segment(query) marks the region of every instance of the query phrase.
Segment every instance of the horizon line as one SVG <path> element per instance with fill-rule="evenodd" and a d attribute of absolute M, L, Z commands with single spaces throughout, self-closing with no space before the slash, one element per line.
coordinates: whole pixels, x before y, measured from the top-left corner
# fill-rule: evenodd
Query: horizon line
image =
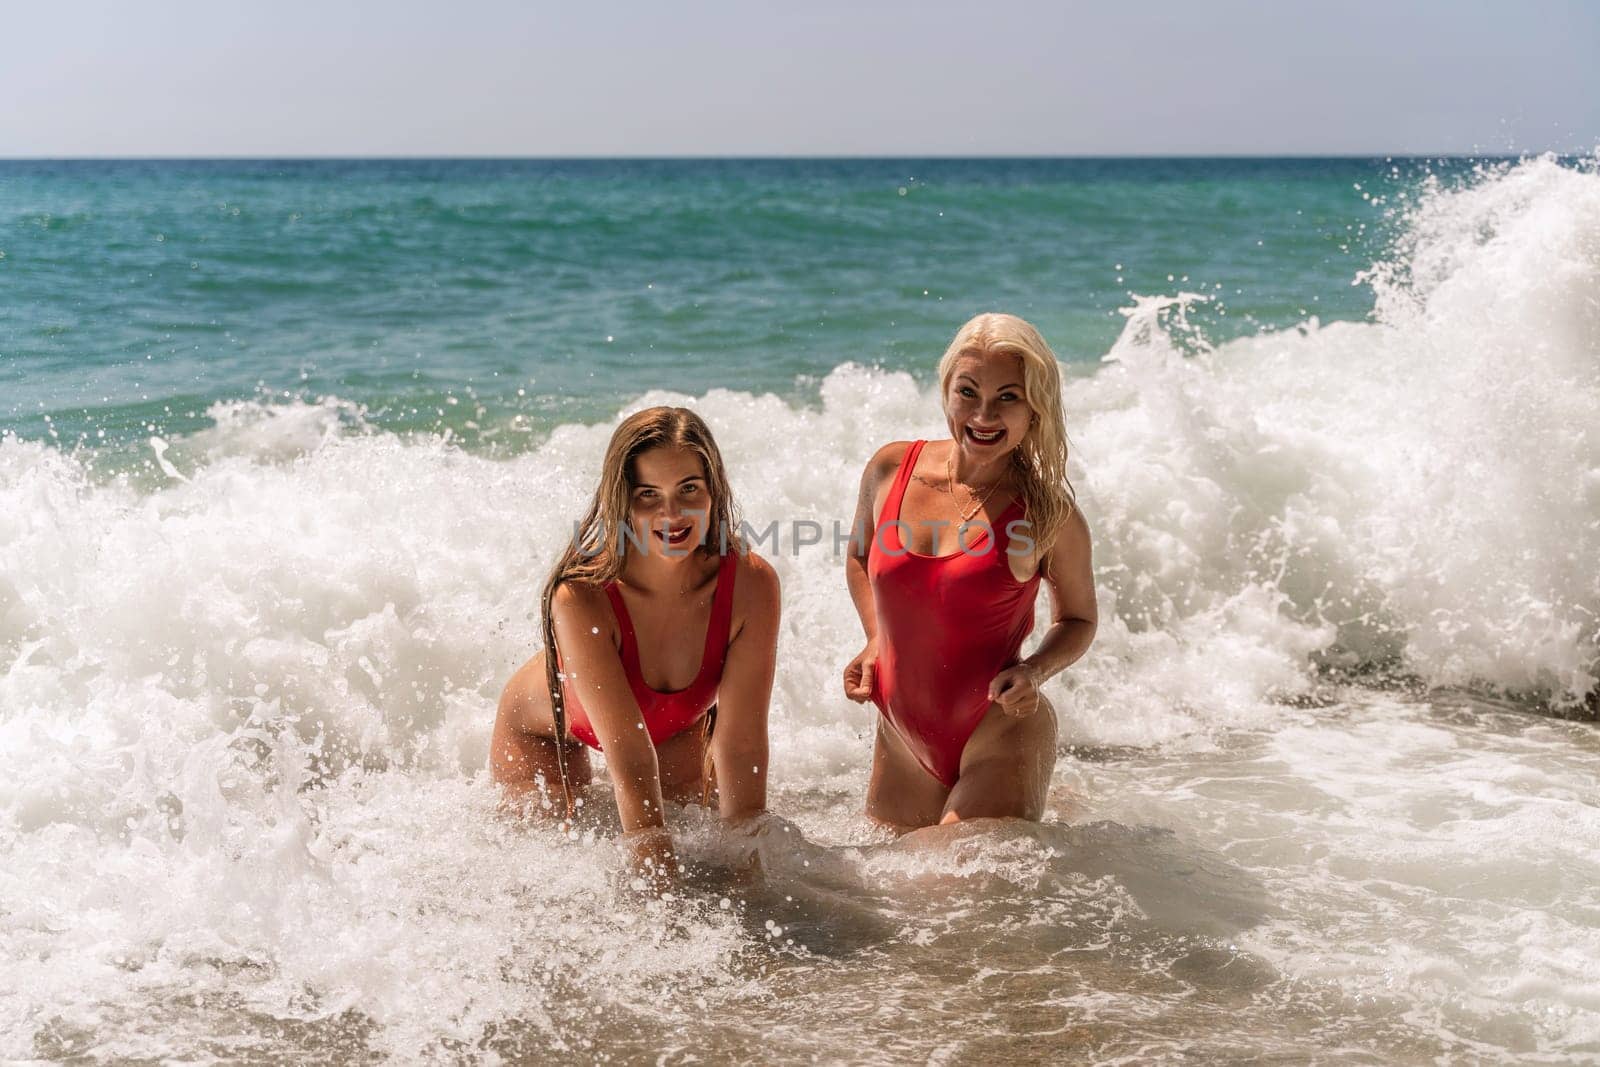
<path fill-rule="evenodd" d="M 575 154 L 534 155 L 530 154 L 295 154 L 273 155 L 242 154 L 196 155 L 183 154 L 115 155 L 0 155 L 0 162 L 457 162 L 693 162 L 772 161 L 817 162 L 848 161 L 897 161 L 1071 160 L 1094 161 L 1226 160 L 1498 160 L 1534 158 L 1548 155 L 1560 158 L 1585 158 L 1588 152 L 1547 149 L 1538 151 L 1424 152 L 1155 153 L 981 154 L 769 154 L 648 154 L 626 155 Z"/>
<path fill-rule="evenodd" d="M 643 152 L 609 155 L 592 152 L 553 152 L 549 154 L 482 152 L 421 152 L 375 152 L 349 155 L 332 152 L 289 152 L 285 154 L 222 154 L 196 155 L 183 152 L 154 152 L 138 155 L 92 154 L 45 155 L 41 154 L 0 154 L 0 162 L 89 162 L 93 160 L 140 162 L 144 160 L 350 160 L 532 160 L 558 162 L 565 160 L 772 160 L 1183 160 L 1280 160 L 1294 157 L 1309 160 L 1373 160 L 1378 157 L 1420 161 L 1426 158 L 1524 158 L 1540 156 L 1579 157 L 1595 154 L 1599 147 L 1579 150 L 1535 149 L 1522 150 L 1506 149 L 1435 152 L 1396 152 L 1387 149 L 1370 152 L 957 152 L 885 152 L 882 156 L 860 152 L 672 152 L 660 155 Z"/>

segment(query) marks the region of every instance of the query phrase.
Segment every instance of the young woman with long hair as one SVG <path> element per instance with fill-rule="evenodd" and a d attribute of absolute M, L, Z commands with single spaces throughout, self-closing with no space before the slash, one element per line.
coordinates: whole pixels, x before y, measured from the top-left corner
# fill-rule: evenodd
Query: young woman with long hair
<path fill-rule="evenodd" d="M 939 381 L 949 440 L 890 443 L 874 454 L 861 480 L 847 579 L 867 640 L 843 673 L 846 696 L 857 702 L 873 701 L 880 713 L 867 801 L 868 814 L 901 830 L 979 817 L 1041 818 L 1056 756 L 1055 711 L 1038 690 L 1043 681 L 1083 656 L 1093 638 L 1097 620 L 1089 532 L 1066 481 L 1067 447 L 1058 362 L 1035 327 L 1014 315 L 979 314 L 960 329 L 939 364 Z M 1023 659 L 1020 646 L 1032 627 L 1039 585 L 1050 587 L 1054 619 L 1035 652 Z"/>
<path fill-rule="evenodd" d="M 623 829 L 643 869 L 663 886 L 677 865 L 663 807 L 666 799 L 708 801 L 712 792 L 723 819 L 739 823 L 763 812 L 766 798 L 767 722 L 779 621 L 779 580 L 770 565 L 739 542 L 735 525 L 737 513 L 720 453 L 705 422 L 688 408 L 655 407 L 625 418 L 611 437 L 593 501 L 545 582 L 541 608 L 545 649 L 517 670 L 501 697 L 491 742 L 490 769 L 509 803 L 531 810 L 552 810 L 569 818 L 591 777 L 587 748 L 603 750 Z"/>

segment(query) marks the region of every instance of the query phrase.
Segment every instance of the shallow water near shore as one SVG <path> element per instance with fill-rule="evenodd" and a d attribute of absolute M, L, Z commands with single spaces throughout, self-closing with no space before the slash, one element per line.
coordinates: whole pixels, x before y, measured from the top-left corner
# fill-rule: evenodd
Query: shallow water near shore
<path fill-rule="evenodd" d="M 927 1061 L 1592 1062 L 1600 1053 L 1600 574 L 1600 179 L 1593 161 L 1544 159 L 1432 166 L 1419 161 L 1025 161 L 736 165 L 154 164 L 0 167 L 0 272 L 14 298 L 0 315 L 0 1058 L 261 1062 L 838 1062 Z M 1075 488 L 1094 535 L 1101 627 L 1091 654 L 1045 687 L 1059 713 L 1061 750 L 1044 823 L 947 826 L 893 840 L 861 815 L 874 721 L 837 690 L 861 636 L 830 544 L 795 544 L 793 522 L 846 523 L 862 463 L 882 442 L 943 433 L 929 368 L 961 319 L 994 303 L 1037 318 L 1063 358 Z M 535 591 L 588 496 L 615 419 L 653 402 L 693 405 L 714 427 L 742 508 L 784 584 L 784 621 L 771 719 L 773 821 L 758 840 L 758 870 L 703 811 L 673 813 L 688 871 L 675 901 L 646 903 L 630 893 L 602 781 L 576 837 L 501 817 L 483 770 L 499 686 L 537 647 Z"/>
<path fill-rule="evenodd" d="M 1593 725 L 1558 721 L 1450 693 L 1421 699 L 1353 690 L 1323 708 L 1297 710 L 1275 730 L 1233 731 L 1213 744 L 1084 752 L 1064 757 L 1043 825 L 979 822 L 890 839 L 860 817 L 858 795 L 784 789 L 774 803 L 793 818 L 770 826 L 760 841 L 761 875 L 726 867 L 728 846 L 704 814 L 681 812 L 689 874 L 675 902 L 642 902 L 616 890 L 619 856 L 607 837 L 571 840 L 494 815 L 484 782 L 416 784 L 405 772 L 387 771 L 300 794 L 317 827 L 308 847 L 263 858 L 281 877 L 243 926 L 207 929 L 243 886 L 206 885 L 178 839 L 144 849 L 145 875 L 192 899 L 130 914 L 114 880 L 79 898 L 36 899 L 32 937 L 49 940 L 100 993 L 92 1009 L 40 1002 L 29 1055 L 351 1061 L 394 1058 L 539 1060 L 561 1051 L 604 1062 L 762 1059 L 769 1062 L 1043 1060 L 1078 1055 L 1105 1061 L 1172 1059 L 1428 1063 L 1441 1057 L 1583 1063 L 1600 1050 L 1600 1004 L 1595 981 L 1600 832 L 1591 774 L 1600 739 Z M 10 853 L 31 868 L 51 865 L 37 833 Z M 49 921 L 66 907 L 96 918 L 94 932 Z M 32 989 L 54 969 L 38 959 Z M 72 862 L 58 837 L 53 862 Z"/>

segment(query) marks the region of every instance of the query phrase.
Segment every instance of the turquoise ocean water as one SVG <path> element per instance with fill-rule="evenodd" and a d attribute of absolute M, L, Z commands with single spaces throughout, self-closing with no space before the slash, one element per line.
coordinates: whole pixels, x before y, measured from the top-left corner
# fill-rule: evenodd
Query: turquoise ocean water
<path fill-rule="evenodd" d="M 1594 159 L 0 162 L 0 1060 L 77 1062 L 582 1063 L 1593 1063 L 1600 1047 L 1600 259 L 1600 168 Z M 1101 625 L 1089 655 L 1045 685 L 1061 727 L 1057 766 L 1041 824 L 939 828 L 894 841 L 861 814 L 876 722 L 839 687 L 862 638 L 836 552 L 792 537 L 793 523 L 848 523 L 863 463 L 883 442 L 945 433 L 932 368 L 970 314 L 997 308 L 1035 320 L 1062 359 L 1074 487 L 1092 533 Z M 772 825 L 755 843 L 761 873 L 704 811 L 668 813 L 687 872 L 674 901 L 634 900 L 603 775 L 573 835 L 501 818 L 483 768 L 501 685 L 539 647 L 536 590 L 591 494 L 610 429 L 625 411 L 661 402 L 692 404 L 714 429 L 737 497 L 783 583 L 783 623 L 770 717 Z"/>
<path fill-rule="evenodd" d="M 209 405 L 226 399 L 336 396 L 366 406 L 375 426 L 452 431 L 470 443 L 521 414 L 531 427 L 611 415 L 621 394 L 659 387 L 696 392 L 716 386 L 803 400 L 835 365 L 851 361 L 924 375 L 956 326 L 979 309 L 1008 308 L 1037 322 L 1065 362 L 1092 367 L 1118 337 L 1129 292 L 1203 291 L 1216 300 L 1197 314 L 1219 340 L 1307 319 L 1361 319 L 1372 310 L 1371 292 L 1348 285 L 1379 247 L 1384 213 L 1371 202 L 1411 186 L 1420 171 L 1463 169 L 1459 164 L 1382 160 L 1012 160 L 0 162 L 0 418 L 17 434 L 94 447 L 202 427 Z"/>

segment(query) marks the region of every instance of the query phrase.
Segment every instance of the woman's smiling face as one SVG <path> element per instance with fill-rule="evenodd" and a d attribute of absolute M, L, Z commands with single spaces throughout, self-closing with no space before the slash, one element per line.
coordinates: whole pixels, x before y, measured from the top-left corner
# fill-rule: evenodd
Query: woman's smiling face
<path fill-rule="evenodd" d="M 711 499 L 702 462 L 694 451 L 662 445 L 640 453 L 634 458 L 629 510 L 635 543 L 646 545 L 649 554 L 675 558 L 685 557 L 704 541 L 710 518 Z"/>
<path fill-rule="evenodd" d="M 956 360 L 944 400 L 945 413 L 951 435 L 966 457 L 982 462 L 1005 456 L 1021 445 L 1031 425 L 1033 413 L 1026 400 L 1022 357 L 1004 353 L 964 353 Z"/>

